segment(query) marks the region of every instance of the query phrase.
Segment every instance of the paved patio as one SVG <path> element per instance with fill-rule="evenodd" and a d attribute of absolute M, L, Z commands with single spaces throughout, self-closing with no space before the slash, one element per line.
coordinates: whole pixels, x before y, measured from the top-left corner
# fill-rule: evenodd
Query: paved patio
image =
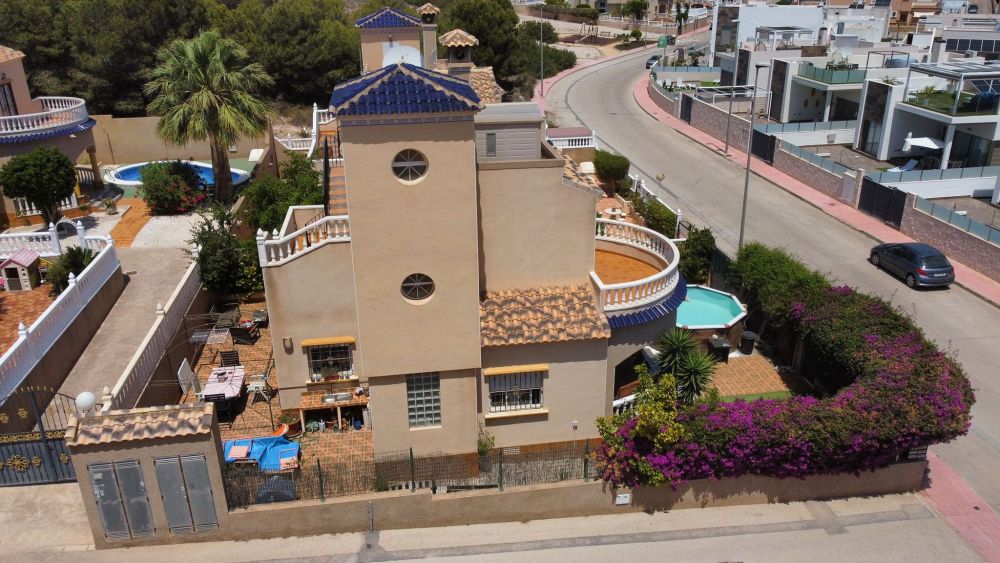
<path fill-rule="evenodd" d="M 604 250 L 596 250 L 595 263 L 595 271 L 604 284 L 614 284 L 640 280 L 658 273 L 658 269 L 644 262 L 628 256 Z"/>
<path fill-rule="evenodd" d="M 28 327 L 48 308 L 55 298 L 50 295 L 51 285 L 43 284 L 30 291 L 0 292 L 0 354 L 6 351 L 18 338 L 18 325 L 22 322 Z"/>
<path fill-rule="evenodd" d="M 758 353 L 748 356 L 731 356 L 728 363 L 719 363 L 711 383 L 718 389 L 720 397 L 727 397 L 764 394 L 769 393 L 794 392 L 802 386 L 796 381 L 795 376 L 784 375 L 766 358 Z"/>

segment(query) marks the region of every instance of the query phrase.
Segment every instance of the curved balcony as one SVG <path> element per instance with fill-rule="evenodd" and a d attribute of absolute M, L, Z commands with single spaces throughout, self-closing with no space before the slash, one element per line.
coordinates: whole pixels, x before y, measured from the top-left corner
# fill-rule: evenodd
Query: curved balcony
<path fill-rule="evenodd" d="M 675 244 L 665 236 L 645 227 L 614 220 L 597 219 L 596 233 L 598 258 L 596 270 L 590 274 L 599 292 L 599 301 L 610 320 L 617 316 L 640 311 L 659 305 L 674 295 L 681 280 L 678 270 L 679 252 Z"/>
<path fill-rule="evenodd" d="M 85 99 L 70 97 L 39 97 L 34 100 L 41 103 L 43 108 L 42 112 L 4 117 L 0 117 L 0 137 L 46 132 L 85 123 L 89 120 Z"/>

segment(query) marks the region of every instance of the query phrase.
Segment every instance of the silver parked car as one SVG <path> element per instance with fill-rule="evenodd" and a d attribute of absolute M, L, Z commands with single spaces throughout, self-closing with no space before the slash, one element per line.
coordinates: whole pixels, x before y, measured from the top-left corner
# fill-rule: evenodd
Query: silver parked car
<path fill-rule="evenodd" d="M 923 243 L 886 243 L 875 246 L 871 250 L 869 260 L 872 264 L 904 279 L 907 285 L 912 288 L 923 286 L 946 286 L 954 282 L 954 269 L 943 253 L 931 246 Z"/>

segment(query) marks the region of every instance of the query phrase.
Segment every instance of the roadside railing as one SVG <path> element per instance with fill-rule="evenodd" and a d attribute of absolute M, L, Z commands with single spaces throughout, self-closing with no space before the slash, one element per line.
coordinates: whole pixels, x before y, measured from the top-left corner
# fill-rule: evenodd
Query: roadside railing
<path fill-rule="evenodd" d="M 350 242 L 350 227 L 347 215 L 340 216 L 328 216 L 277 239 L 277 232 L 272 233 L 273 239 L 268 241 L 267 234 L 262 231 L 257 231 L 257 243 L 259 263 L 262 267 L 277 266 L 324 243 Z"/>
<path fill-rule="evenodd" d="M 29 114 L 0 117 L 0 136 L 38 132 L 69 126 L 85 122 L 89 119 L 85 100 L 73 97 L 39 97 L 34 100 L 42 103 L 43 111 Z"/>
<path fill-rule="evenodd" d="M 64 332 L 74 321 L 120 266 L 119 260 L 112 239 L 103 237 L 93 237 L 94 243 L 102 245 L 100 252 L 77 277 L 70 274 L 68 286 L 28 328 L 21 322 L 17 340 L 0 358 L 0 397 L 6 397 L 20 386 L 28 375 L 56 343 Z"/>
<path fill-rule="evenodd" d="M 996 245 L 1000 246 L 1000 230 L 971 219 L 967 215 L 944 206 L 939 205 L 920 197 L 915 197 L 914 208 L 970 234 Z"/>
<path fill-rule="evenodd" d="M 916 170 L 901 172 L 868 172 L 865 176 L 876 182 L 881 183 L 927 181 L 965 179 L 963 178 L 979 178 L 1000 176 L 1000 166 L 982 166 L 980 167 Z"/>
<path fill-rule="evenodd" d="M 165 306 L 158 304 L 156 311 L 157 318 L 110 393 L 110 400 L 104 400 L 102 411 L 132 408 L 136 405 L 150 381 L 158 364 L 165 353 L 173 335 L 177 330 L 201 287 L 200 272 L 195 251 L 192 261 L 178 285 L 168 300 Z"/>
<path fill-rule="evenodd" d="M 613 284 L 605 284 L 595 272 L 591 272 L 591 277 L 599 291 L 599 298 L 604 310 L 608 312 L 622 311 L 656 303 L 670 296 L 678 284 L 679 278 L 678 267 L 679 253 L 675 244 L 662 234 L 647 228 L 624 222 L 597 218 L 596 239 L 630 246 L 652 254 L 666 262 L 667 266 L 655 274 L 639 280 Z"/>

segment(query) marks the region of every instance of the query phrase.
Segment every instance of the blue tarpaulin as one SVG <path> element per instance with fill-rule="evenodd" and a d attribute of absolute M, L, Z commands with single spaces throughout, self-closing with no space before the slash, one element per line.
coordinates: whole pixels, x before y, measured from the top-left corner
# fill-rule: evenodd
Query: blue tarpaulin
<path fill-rule="evenodd" d="M 280 459 L 297 458 L 300 452 L 300 445 L 287 439 L 283 436 L 275 436 L 273 437 L 266 437 L 250 438 L 225 441 L 224 446 L 225 461 L 229 463 L 240 460 L 250 459 L 256 461 L 261 471 L 277 471 L 281 470 Z M 251 446 L 247 458 L 233 458 L 230 454 L 232 447 L 238 445 Z"/>

